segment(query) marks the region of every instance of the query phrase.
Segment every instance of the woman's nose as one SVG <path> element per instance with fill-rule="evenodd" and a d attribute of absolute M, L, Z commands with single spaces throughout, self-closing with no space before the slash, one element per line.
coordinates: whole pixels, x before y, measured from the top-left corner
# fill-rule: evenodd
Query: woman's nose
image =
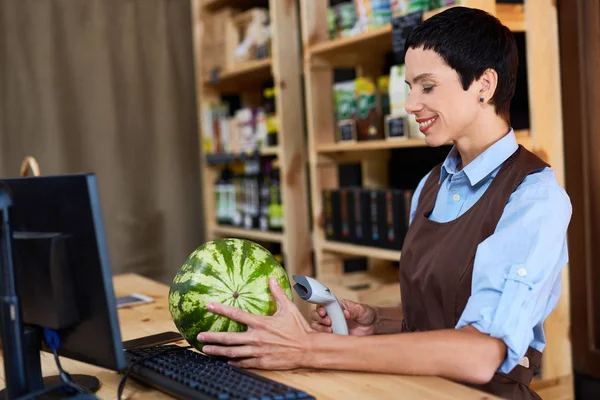
<path fill-rule="evenodd" d="M 411 90 L 409 93 L 408 98 L 405 104 L 405 110 L 410 114 L 415 114 L 423 108 L 422 104 L 415 91 Z"/>

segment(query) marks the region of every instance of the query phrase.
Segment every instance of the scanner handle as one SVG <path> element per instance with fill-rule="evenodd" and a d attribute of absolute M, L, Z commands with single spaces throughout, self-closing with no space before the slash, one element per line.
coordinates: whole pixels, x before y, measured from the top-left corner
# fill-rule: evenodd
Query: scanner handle
<path fill-rule="evenodd" d="M 326 311 L 332 322 L 332 330 L 334 334 L 348 335 L 348 329 L 346 320 L 342 308 L 337 300 L 326 304 L 325 303 L 324 307 Z"/>

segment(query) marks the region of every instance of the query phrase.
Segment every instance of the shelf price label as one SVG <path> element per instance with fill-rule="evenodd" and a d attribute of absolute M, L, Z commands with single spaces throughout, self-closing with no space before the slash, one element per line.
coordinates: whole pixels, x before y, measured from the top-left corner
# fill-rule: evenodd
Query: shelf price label
<path fill-rule="evenodd" d="M 406 118 L 399 116 L 390 116 L 392 115 L 386 117 L 386 126 L 385 124 L 386 136 L 389 138 L 408 138 L 407 131 L 407 123 Z"/>
<path fill-rule="evenodd" d="M 392 18 L 392 40 L 393 50 L 396 60 L 399 64 L 404 64 L 405 51 L 404 50 L 406 40 L 413 29 L 421 23 L 423 19 L 423 11 L 418 11 L 412 13 Z"/>
<path fill-rule="evenodd" d="M 356 125 L 354 120 L 343 120 L 338 122 L 338 135 L 339 133 L 338 141 L 352 141 L 356 140 Z"/>

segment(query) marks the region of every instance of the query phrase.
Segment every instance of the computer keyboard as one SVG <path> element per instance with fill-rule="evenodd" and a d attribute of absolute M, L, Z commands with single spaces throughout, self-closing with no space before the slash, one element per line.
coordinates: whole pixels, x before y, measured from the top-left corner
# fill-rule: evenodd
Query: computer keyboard
<path fill-rule="evenodd" d="M 180 399 L 223 400 L 263 400 L 314 399 L 316 398 L 304 392 L 253 373 L 244 369 L 232 366 L 223 361 L 191 350 L 183 349 L 175 345 L 165 345 L 161 346 L 132 349 L 125 351 L 130 376 L 173 396 Z"/>

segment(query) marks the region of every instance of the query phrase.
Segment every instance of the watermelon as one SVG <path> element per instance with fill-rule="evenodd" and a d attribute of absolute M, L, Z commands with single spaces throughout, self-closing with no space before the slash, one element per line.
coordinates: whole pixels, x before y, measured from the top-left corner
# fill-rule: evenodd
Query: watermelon
<path fill-rule="evenodd" d="M 191 253 L 174 278 L 169 293 L 169 307 L 172 318 L 178 330 L 191 345 L 200 351 L 203 344 L 198 342 L 196 337 L 199 332 L 211 331 L 226 332 L 242 332 L 247 330 L 247 326 L 222 316 L 209 312 L 205 306 L 211 302 L 221 303 L 239 308 L 250 313 L 260 315 L 273 315 L 277 309 L 277 305 L 269 287 L 269 277 L 276 277 L 280 285 L 292 301 L 293 297 L 290 283 L 287 273 L 270 252 L 262 246 L 249 240 L 228 238 L 206 242 Z"/>

